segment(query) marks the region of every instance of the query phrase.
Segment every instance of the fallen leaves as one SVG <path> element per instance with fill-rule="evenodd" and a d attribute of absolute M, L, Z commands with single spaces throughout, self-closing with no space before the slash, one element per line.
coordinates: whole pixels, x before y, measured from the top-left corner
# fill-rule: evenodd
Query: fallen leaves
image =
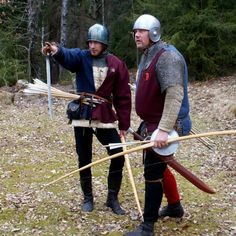
<path fill-rule="evenodd" d="M 124 171 L 123 185 L 119 195 L 120 201 L 127 214 L 123 216 L 117 216 L 104 206 L 107 193 L 107 179 L 108 163 L 93 167 L 93 189 L 95 197 L 95 210 L 88 214 L 81 212 L 81 201 L 82 195 L 79 185 L 79 175 L 76 174 L 48 188 L 43 187 L 49 182 L 77 168 L 77 156 L 75 150 L 73 131 L 72 127 L 68 125 L 65 110 L 68 101 L 53 99 L 53 120 L 49 118 L 47 108 L 47 98 L 40 96 L 26 97 L 21 94 L 15 94 L 15 105 L 0 105 L 0 133 L 1 137 L 0 148 L 0 234 L 5 235 L 15 234 L 24 235 L 108 235 L 117 236 L 136 227 L 140 220 L 126 171 Z M 216 190 L 217 194 L 211 195 L 202 192 L 176 173 L 180 192 L 186 215 L 181 219 L 165 218 L 157 222 L 155 227 L 157 235 L 179 235 L 183 236 L 194 235 L 205 236 L 232 235 L 236 234 L 236 209 L 235 205 L 236 199 L 236 138 L 231 136 L 224 136 L 220 137 L 211 137 L 215 147 L 211 150 L 196 140 L 182 142 L 175 158 Z M 236 91 L 236 78 L 232 76 L 208 82 L 196 83 L 190 83 L 189 90 L 193 124 L 202 132 L 230 129 L 236 129 L 236 120 L 228 105 L 235 103 Z M 144 184 L 141 152 L 129 155 L 142 208 L 144 203 Z M 94 138 L 93 160 L 107 156 L 106 151 Z M 140 121 L 132 110 L 132 128 L 136 130 Z M 132 140 L 132 136 L 127 136 L 128 140 Z M 167 202 L 164 196 L 163 205 Z"/>

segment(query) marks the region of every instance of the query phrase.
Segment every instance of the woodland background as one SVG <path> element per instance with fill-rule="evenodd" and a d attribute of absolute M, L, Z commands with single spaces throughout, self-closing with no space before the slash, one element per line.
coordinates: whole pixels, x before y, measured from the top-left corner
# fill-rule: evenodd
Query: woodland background
<path fill-rule="evenodd" d="M 40 50 L 45 41 L 55 41 L 67 47 L 75 47 L 86 48 L 87 29 L 94 23 L 101 23 L 107 26 L 110 32 L 110 51 L 123 59 L 130 69 L 136 68 L 139 56 L 134 44 L 132 36 L 132 26 L 136 18 L 141 14 L 147 13 L 155 15 L 160 21 L 162 26 L 162 38 L 168 42 L 174 44 L 184 55 L 188 64 L 191 80 L 205 80 L 217 76 L 229 74 L 235 70 L 236 60 L 236 0 L 230 0 L 154 0 L 128 0 L 124 1 L 114 0 L 59 0 L 39 0 L 35 1 L 31 0 L 0 0 L 0 86 L 13 86 L 19 78 L 30 81 L 34 78 L 45 80 L 45 62 Z M 71 79 L 72 75 L 60 69 L 56 63 L 52 62 L 52 83 Z"/>
<path fill-rule="evenodd" d="M 21 93 L 15 85 L 16 81 L 22 79 L 31 81 L 36 78 L 46 81 L 45 59 L 41 54 L 40 50 L 45 41 L 56 41 L 68 47 L 86 47 L 87 28 L 97 22 L 106 24 L 110 32 L 110 51 L 125 60 L 131 73 L 135 71 L 139 56 L 136 50 L 131 33 L 133 23 L 140 14 L 151 13 L 159 18 L 162 25 L 163 39 L 176 45 L 186 58 L 190 72 L 189 95 L 192 121 L 195 128 L 200 132 L 235 129 L 236 125 L 236 15 L 235 0 L 155 0 L 128 0 L 124 1 L 112 0 L 74 0 L 22 1 L 0 0 L 0 235 L 34 235 L 119 236 L 137 226 L 140 222 L 126 168 L 120 194 L 121 205 L 127 211 L 125 216 L 117 216 L 104 206 L 107 193 L 107 174 L 109 161 L 93 167 L 93 182 L 95 198 L 95 209 L 90 215 L 81 211 L 81 192 L 78 174 L 47 187 L 48 183 L 77 169 L 77 156 L 74 145 L 73 127 L 67 124 L 66 110 L 67 100 L 53 98 L 53 119 L 48 114 L 48 102 L 46 97 L 40 95 L 28 97 Z M 207 194 L 201 191 L 175 172 L 185 214 L 182 219 L 163 219 L 158 221 L 155 227 L 155 234 L 162 236 L 236 236 L 236 136 L 226 136 L 209 138 L 210 148 L 195 140 L 190 140 L 182 143 L 176 154 L 176 159 L 210 186 L 216 190 L 216 194 Z M 144 204 L 144 187 L 142 153 L 135 152 L 129 155 L 142 209 Z M 67 92 L 72 90 L 71 80 L 74 75 L 62 70 L 55 62 L 51 61 L 53 86 Z M 94 138 L 93 153 L 93 161 L 107 156 L 105 148 Z M 133 105 L 131 124 L 132 129 L 137 129 L 140 121 L 135 113 Z M 127 134 L 127 142 L 134 139 Z M 167 204 L 164 196 L 162 205 Z"/>

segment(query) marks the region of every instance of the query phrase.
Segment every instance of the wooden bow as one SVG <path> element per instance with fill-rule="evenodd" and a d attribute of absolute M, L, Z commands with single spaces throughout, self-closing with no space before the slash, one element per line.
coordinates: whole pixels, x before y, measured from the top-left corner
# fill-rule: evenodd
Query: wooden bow
<path fill-rule="evenodd" d="M 74 174 L 91 167 L 95 165 L 99 164 L 108 160 L 110 160 L 118 157 L 124 155 L 134 152 L 149 148 L 154 146 L 154 142 L 151 141 L 151 142 L 128 150 L 106 157 L 91 163 L 87 165 L 73 171 L 45 185 L 42 187 L 46 187 L 51 185 L 65 178 L 73 175 Z M 227 130 L 225 131 L 219 131 L 206 133 L 191 135 L 184 136 L 171 139 L 168 140 L 168 143 L 179 141 L 187 140 L 196 138 L 201 137 L 214 136 L 223 135 L 227 135 L 236 134 L 236 130 Z M 215 193 L 215 191 L 213 190 L 209 193 Z"/>
<path fill-rule="evenodd" d="M 137 192 L 136 186 L 135 184 L 133 175 L 129 159 L 128 154 L 126 154 L 124 155 L 125 159 L 125 162 L 128 173 L 129 179 L 132 186 L 133 191 L 136 203 L 139 213 L 139 214 L 143 221 L 143 214 L 141 208 L 140 203 Z M 125 137 L 123 136 L 121 136 L 121 142 L 124 143 L 125 143 Z M 126 151 L 127 150 L 125 146 L 123 147 L 123 151 Z"/>

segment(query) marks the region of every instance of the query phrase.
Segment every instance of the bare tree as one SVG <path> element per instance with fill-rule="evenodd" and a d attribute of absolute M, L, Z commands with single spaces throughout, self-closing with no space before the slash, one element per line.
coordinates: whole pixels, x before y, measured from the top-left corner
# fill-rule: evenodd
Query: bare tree
<path fill-rule="evenodd" d="M 60 43 L 62 46 L 66 46 L 67 42 L 67 30 L 68 14 L 68 0 L 62 0 L 61 13 L 61 25 L 60 34 L 61 32 L 60 37 Z M 61 77 L 63 73 L 63 71 L 64 71 L 62 67 L 60 65 L 59 70 L 59 77 Z"/>
<path fill-rule="evenodd" d="M 93 19 L 97 19 L 101 17 L 101 15 L 102 1 L 100 0 L 91 0 L 90 3 L 89 13 Z"/>
<path fill-rule="evenodd" d="M 35 51 L 35 47 L 37 40 L 37 31 L 38 25 L 39 11 L 41 4 L 41 0 L 36 1 L 30 0 L 28 0 L 28 24 L 27 29 L 29 41 L 28 50 L 28 78 L 30 82 L 31 78 L 32 69 L 34 70 L 35 74 L 37 74 L 37 70 L 38 62 L 37 64 L 36 59 L 35 55 L 36 55 Z"/>
<path fill-rule="evenodd" d="M 68 17 L 67 19 L 68 15 L 68 0 L 62 0 L 61 15 L 61 32 L 60 41 L 61 45 L 66 46 L 67 42 L 67 27 Z"/>

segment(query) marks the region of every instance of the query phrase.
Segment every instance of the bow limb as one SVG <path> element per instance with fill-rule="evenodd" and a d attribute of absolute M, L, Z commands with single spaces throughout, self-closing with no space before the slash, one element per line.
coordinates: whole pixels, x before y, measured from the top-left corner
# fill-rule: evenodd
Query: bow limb
<path fill-rule="evenodd" d="M 142 218 L 143 221 L 143 214 L 141 208 L 140 203 L 137 192 L 136 186 L 135 184 L 133 175 L 130 163 L 128 154 L 126 154 L 124 155 L 125 159 L 125 162 L 128 173 L 129 179 L 132 186 L 133 191 L 135 199 L 139 213 Z M 121 142 L 124 143 L 125 143 L 125 137 L 123 136 L 121 136 Z M 126 151 L 127 150 L 125 146 L 123 147 L 123 151 Z"/>
<path fill-rule="evenodd" d="M 43 186 L 46 187 L 55 183 L 65 178 L 75 174 L 76 173 L 91 167 L 95 165 L 121 156 L 134 152 L 145 149 L 145 148 L 152 147 L 154 144 L 154 142 L 153 142 L 133 148 L 122 152 L 117 153 L 113 155 L 100 159 L 82 167 L 71 172 L 65 175 L 64 175 L 57 179 L 53 181 L 47 184 Z"/>
<path fill-rule="evenodd" d="M 95 165 L 114 158 L 127 154 L 149 148 L 154 146 L 154 142 L 151 141 L 151 142 L 122 152 L 106 157 L 91 163 L 74 171 L 63 176 L 51 182 L 44 186 L 48 186 L 57 182 L 78 172 L 86 169 L 91 167 Z M 168 144 L 169 143 L 176 141 L 181 141 L 196 138 L 210 136 L 219 135 L 223 135 L 236 134 L 236 130 L 230 130 L 226 131 L 223 131 L 206 133 L 194 135 L 191 135 L 175 138 L 168 140 Z M 207 190 L 211 193 L 214 193 L 215 191 L 210 188 Z M 135 132 L 130 128 L 129 131 L 130 132 L 134 135 Z M 184 167 L 183 167 L 183 168 L 187 169 Z M 177 163 L 180 165 L 178 162 Z"/>
<path fill-rule="evenodd" d="M 236 134 L 236 130 L 226 130 L 224 131 L 219 131 L 203 133 L 187 135 L 185 136 L 169 138 L 167 141 L 168 144 L 175 142 L 183 141 L 193 139 L 198 139 L 198 140 L 205 137 L 212 136 L 229 135 L 231 135 Z M 142 136 L 142 139 L 136 138 L 140 140 L 138 141 L 127 142 L 123 144 L 119 143 L 111 143 L 107 145 L 106 145 L 103 147 L 117 148 L 130 145 L 139 144 L 149 143 L 152 141 L 148 140 L 144 140 Z M 130 128 L 129 127 L 128 132 L 130 132 L 132 135 L 134 131 Z"/>

